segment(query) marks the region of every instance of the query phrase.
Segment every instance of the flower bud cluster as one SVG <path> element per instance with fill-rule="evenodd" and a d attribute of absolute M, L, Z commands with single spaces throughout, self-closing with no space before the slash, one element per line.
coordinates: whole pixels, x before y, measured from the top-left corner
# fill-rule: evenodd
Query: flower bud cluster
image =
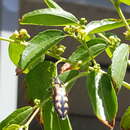
<path fill-rule="evenodd" d="M 87 37 L 88 34 L 87 34 L 85 30 L 85 26 L 87 22 L 88 21 L 84 18 L 81 18 L 79 24 L 79 26 L 75 25 L 77 26 L 73 25 L 67 26 L 64 27 L 64 31 L 66 32 L 71 36 L 80 41 L 85 41 Z"/>
<path fill-rule="evenodd" d="M 50 50 L 49 48 L 49 52 L 50 52 L 56 55 L 60 55 L 63 54 L 66 48 L 64 45 L 58 44 L 60 45 L 56 45 L 51 48 Z"/>
<path fill-rule="evenodd" d="M 20 29 L 19 33 L 18 31 L 15 31 L 10 37 L 10 39 L 14 40 L 16 43 L 20 43 L 21 44 L 27 45 L 27 42 L 24 42 L 30 38 L 30 36 L 27 31 L 26 29 Z"/>

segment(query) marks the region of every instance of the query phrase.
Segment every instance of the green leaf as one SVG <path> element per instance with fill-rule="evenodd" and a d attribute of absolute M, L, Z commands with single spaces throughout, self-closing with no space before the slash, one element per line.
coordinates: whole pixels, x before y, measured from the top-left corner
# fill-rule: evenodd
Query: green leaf
<path fill-rule="evenodd" d="M 76 62 L 80 60 L 84 61 L 89 59 L 89 53 L 88 49 L 83 46 L 79 46 L 71 55 L 69 58 L 70 61 L 72 62 Z"/>
<path fill-rule="evenodd" d="M 69 70 L 71 71 L 67 71 L 59 75 L 60 80 L 64 82 L 65 83 L 73 78 L 79 74 L 80 73 L 76 70 Z M 75 81 L 71 83 L 67 86 L 67 91 L 69 92 L 74 84 L 75 84 Z"/>
<path fill-rule="evenodd" d="M 118 107 L 117 98 L 115 91 L 112 84 L 109 76 L 107 75 L 109 74 L 103 74 L 100 72 L 96 72 L 92 71 L 88 76 L 87 81 L 87 87 L 88 93 L 93 110 L 98 119 L 102 121 L 103 123 L 111 125 L 112 121 L 115 119 L 117 112 Z"/>
<path fill-rule="evenodd" d="M 25 69 L 29 64 L 38 58 L 39 58 L 50 48 L 58 43 L 65 37 L 66 37 L 64 33 L 60 30 L 47 30 L 42 32 L 41 32 L 29 41 L 30 44 L 31 42 L 31 44 L 27 46 L 25 50 L 23 52 L 20 62 L 19 61 L 19 66 L 21 69 Z"/>
<path fill-rule="evenodd" d="M 9 56 L 12 62 L 16 65 L 18 65 L 19 61 L 20 61 L 20 57 L 21 57 L 23 50 L 24 52 L 25 47 L 26 46 L 19 43 L 10 43 L 9 46 L 8 50 L 9 54 Z"/>
<path fill-rule="evenodd" d="M 121 2 L 127 5 L 130 5 L 130 0 L 118 0 Z"/>
<path fill-rule="evenodd" d="M 122 129 L 125 130 L 130 130 L 130 105 L 122 117 L 121 120 L 120 124 Z"/>
<path fill-rule="evenodd" d="M 4 128 L 1 130 L 20 130 L 20 128 L 21 126 L 16 124 L 12 124 L 7 127 L 8 128 Z"/>
<path fill-rule="evenodd" d="M 30 71 L 34 68 L 39 64 L 44 61 L 45 57 L 45 55 L 41 55 L 43 56 L 38 57 L 37 56 L 34 60 L 30 61 L 29 65 L 27 67 L 23 72 L 25 74 L 29 73 L 29 71 Z"/>
<path fill-rule="evenodd" d="M 50 101 L 44 105 L 43 108 L 43 113 L 42 117 L 44 124 L 44 129 L 47 130 L 72 130 L 72 128 L 68 117 L 64 120 L 62 120 L 60 119 L 55 111 L 54 107 L 51 101 Z"/>
<path fill-rule="evenodd" d="M 121 45 L 117 47 L 113 54 L 111 69 L 111 75 L 113 80 L 116 84 L 116 87 L 119 88 L 121 87 L 122 83 L 123 82 L 127 67 L 127 64 L 129 56 L 129 46 L 126 44 L 121 44 Z"/>
<path fill-rule="evenodd" d="M 0 130 L 2 130 L 2 129 L 7 127 L 12 124 L 14 124 L 23 125 L 27 120 L 33 112 L 34 110 L 34 108 L 30 106 L 25 106 L 27 107 L 23 107 L 18 109 L 8 116 L 6 119 L 1 122 L 0 123 Z"/>
<path fill-rule="evenodd" d="M 45 100 L 51 95 L 50 90 L 49 92 L 49 88 L 51 88 L 52 84 L 52 79 L 54 78 L 55 74 L 55 70 L 56 70 L 55 66 L 52 62 L 48 61 L 43 61 L 45 62 L 41 63 L 38 65 L 26 75 L 27 88 L 27 95 L 30 100 L 38 99 Z"/>
<path fill-rule="evenodd" d="M 111 47 L 107 47 L 109 48 L 105 48 L 107 49 L 105 50 L 107 54 L 111 59 L 113 55 L 113 53 L 115 49 Z"/>
<path fill-rule="evenodd" d="M 125 26 L 125 25 L 121 20 L 113 19 L 105 19 L 101 20 L 93 21 L 89 23 L 86 25 L 86 30 L 85 28 L 86 32 L 86 33 L 91 34 L 103 32 L 108 31 L 119 28 Z M 130 19 L 127 20 L 128 24 L 130 24 Z"/>
<path fill-rule="evenodd" d="M 22 24 L 40 25 L 49 26 L 60 26 L 73 25 L 77 25 L 78 23 L 78 21 L 76 17 L 70 13 L 60 9 L 56 8 L 47 8 L 45 9 L 41 9 L 37 10 L 27 13 L 24 15 L 23 16 L 20 22 Z"/>
<path fill-rule="evenodd" d="M 107 45 L 104 41 L 105 40 L 98 39 L 94 39 L 87 42 L 87 44 L 88 48 L 83 46 L 82 45 L 77 48 L 76 51 L 75 50 L 69 58 L 69 60 L 73 61 L 71 62 L 76 62 L 80 60 L 83 61 L 89 61 L 93 58 L 94 58 L 101 53 L 106 49 Z"/>
<path fill-rule="evenodd" d="M 44 1 L 49 8 L 55 8 L 62 9 L 57 3 L 52 0 L 44 0 Z"/>

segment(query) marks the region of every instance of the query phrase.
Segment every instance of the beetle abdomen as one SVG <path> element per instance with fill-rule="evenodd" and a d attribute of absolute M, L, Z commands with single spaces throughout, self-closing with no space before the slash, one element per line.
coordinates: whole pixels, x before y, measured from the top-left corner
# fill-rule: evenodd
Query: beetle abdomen
<path fill-rule="evenodd" d="M 66 115 L 67 117 L 68 111 L 68 99 L 65 88 L 61 86 L 63 85 L 59 83 L 57 83 L 53 86 L 55 86 L 54 89 L 54 94 L 53 92 L 54 96 L 53 95 L 54 99 L 54 103 L 55 109 L 60 117 L 61 119 L 65 119 Z"/>

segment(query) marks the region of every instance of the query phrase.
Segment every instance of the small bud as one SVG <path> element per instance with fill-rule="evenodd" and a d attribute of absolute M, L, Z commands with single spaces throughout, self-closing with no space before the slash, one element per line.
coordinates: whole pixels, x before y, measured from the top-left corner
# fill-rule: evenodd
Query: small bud
<path fill-rule="evenodd" d="M 94 67 L 94 70 L 98 72 L 99 71 L 101 70 L 100 64 L 96 64 Z"/>
<path fill-rule="evenodd" d="M 40 104 L 40 100 L 39 99 L 35 99 L 34 102 L 37 106 L 38 105 Z"/>
<path fill-rule="evenodd" d="M 85 25 L 87 22 L 86 18 L 81 18 L 80 20 L 80 24 L 83 25 Z"/>
<path fill-rule="evenodd" d="M 26 29 L 20 29 L 19 33 L 19 37 L 22 41 L 22 39 L 25 40 L 29 39 L 30 37 L 30 36 L 27 31 Z"/>
<path fill-rule="evenodd" d="M 60 44 L 61 45 L 56 45 L 49 49 L 50 52 L 56 54 L 56 55 L 60 55 L 63 54 L 66 48 L 65 46 Z"/>
<path fill-rule="evenodd" d="M 19 32 L 16 30 L 10 37 L 10 39 L 16 40 L 16 38 L 17 40 L 19 36 Z"/>
<path fill-rule="evenodd" d="M 59 45 L 57 50 L 57 54 L 61 55 L 63 52 L 64 54 L 64 52 L 66 48 L 64 45 Z"/>
<path fill-rule="evenodd" d="M 124 31 L 125 38 L 128 40 L 130 40 L 130 31 L 126 31 L 125 33 Z"/>
<path fill-rule="evenodd" d="M 64 29 L 65 32 L 68 32 L 70 30 L 70 26 L 65 26 Z"/>
<path fill-rule="evenodd" d="M 83 64 L 82 63 L 81 59 L 80 62 L 79 60 L 77 64 L 79 65 Z"/>
<path fill-rule="evenodd" d="M 27 31 L 26 29 L 22 29 L 18 32 L 19 31 L 15 31 L 10 37 L 10 39 L 12 39 L 16 41 L 18 43 L 22 41 L 24 41 L 30 38 L 30 36 Z"/>
<path fill-rule="evenodd" d="M 71 65 L 73 67 L 70 67 L 74 70 L 79 70 L 83 62 L 84 61 L 80 60 L 76 62 Z"/>
<path fill-rule="evenodd" d="M 110 40 L 112 45 L 116 45 L 116 44 L 120 43 L 121 40 L 115 35 L 111 35 L 113 36 L 109 36 L 109 40 Z"/>

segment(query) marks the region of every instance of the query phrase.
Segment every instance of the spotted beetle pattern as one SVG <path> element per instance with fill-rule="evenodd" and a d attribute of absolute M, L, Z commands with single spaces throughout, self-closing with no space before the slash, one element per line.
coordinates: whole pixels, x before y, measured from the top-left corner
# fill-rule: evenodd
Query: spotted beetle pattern
<path fill-rule="evenodd" d="M 55 77 L 54 82 L 53 96 L 55 109 L 56 110 L 60 118 L 63 120 L 65 119 L 68 113 L 68 107 L 69 109 L 68 104 L 68 99 L 65 88 L 64 87 L 62 82 L 57 78 L 56 79 Z"/>

